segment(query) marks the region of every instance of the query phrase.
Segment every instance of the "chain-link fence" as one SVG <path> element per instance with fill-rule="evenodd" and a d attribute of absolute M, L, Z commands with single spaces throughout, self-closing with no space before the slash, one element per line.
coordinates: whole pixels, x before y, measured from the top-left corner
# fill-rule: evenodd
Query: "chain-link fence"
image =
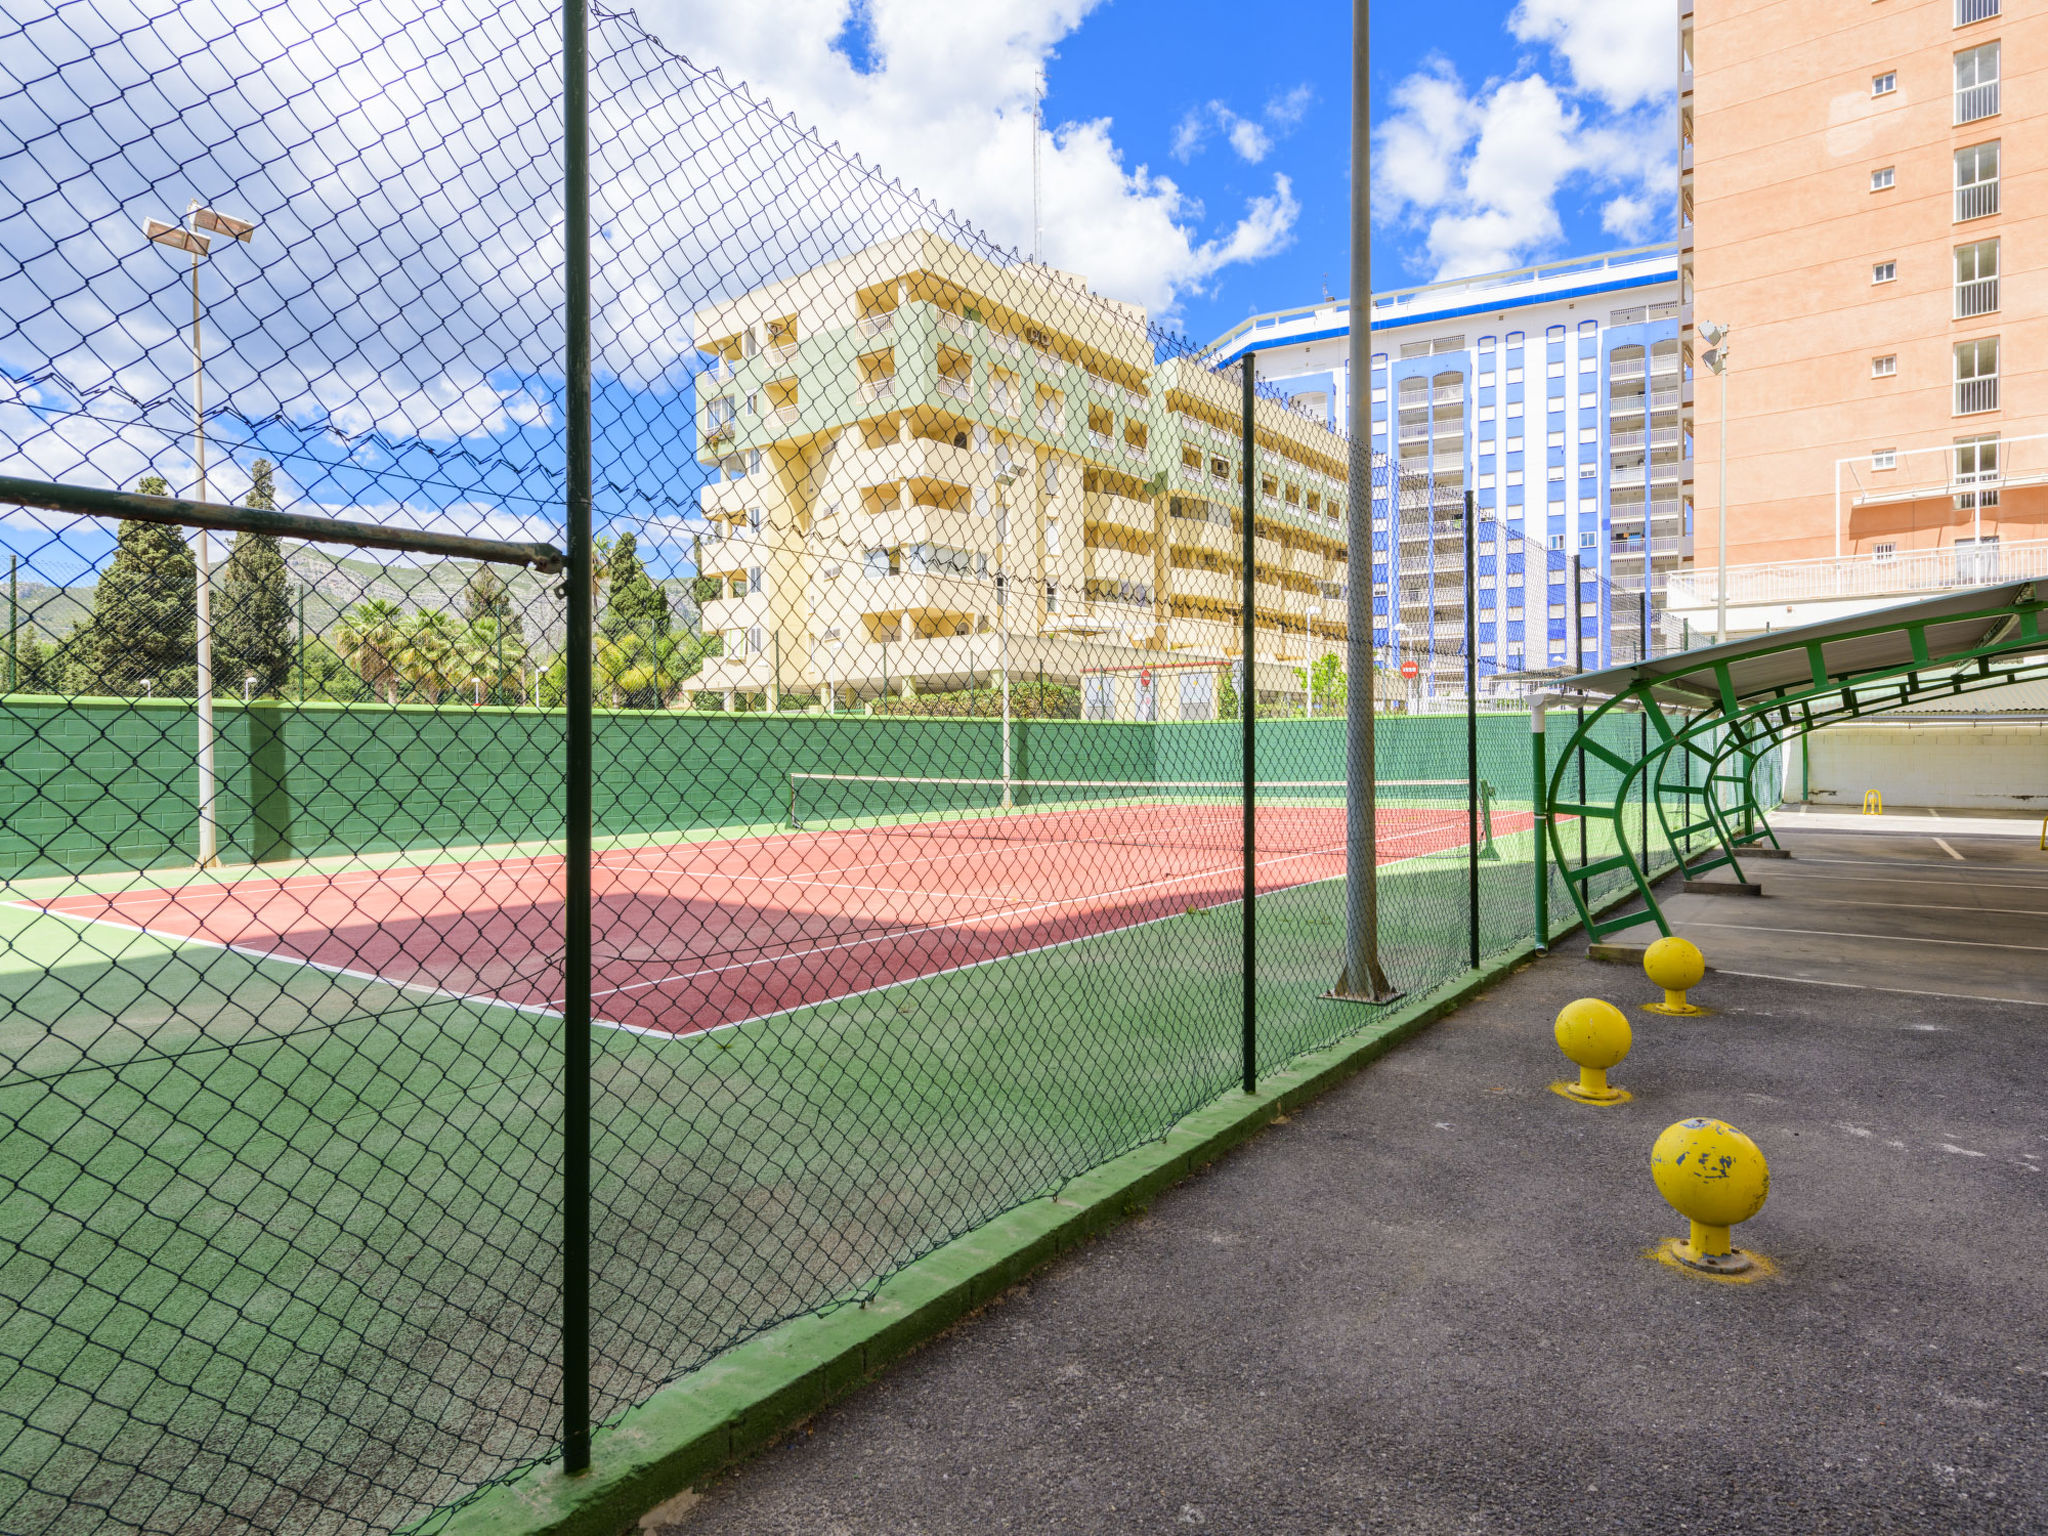
<path fill-rule="evenodd" d="M 565 189 L 562 18 L 542 5 L 381 3 L 318 17 L 247 2 L 15 9 L 0 36 L 4 496 L 9 580 L 0 758 L 0 1525 L 11 1531 L 384 1531 L 410 1526 L 568 1445 L 736 1342 L 799 1313 L 860 1297 L 909 1260 L 1151 1137 L 1236 1084 L 1376 1017 L 1325 997 L 1343 961 L 1347 718 L 1367 689 L 1350 671 L 1351 442 L 1081 280 L 1005 251 L 611 14 L 588 33 L 589 282 Z M 1374 520 L 1380 952 L 1396 986 L 1417 995 L 1530 934 L 1534 823 L 1526 696 L 1581 660 L 1627 660 L 1645 628 L 1632 596 L 1593 580 L 1429 485 L 1381 483 Z"/>

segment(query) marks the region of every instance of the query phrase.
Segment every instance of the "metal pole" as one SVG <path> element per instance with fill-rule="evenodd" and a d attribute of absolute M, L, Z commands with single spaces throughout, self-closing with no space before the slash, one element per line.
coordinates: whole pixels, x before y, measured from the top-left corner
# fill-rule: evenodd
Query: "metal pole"
<path fill-rule="evenodd" d="M 1583 626 L 1582 569 L 1580 557 L 1574 553 L 1570 558 L 1569 577 L 1572 584 L 1571 610 L 1573 629 L 1573 651 L 1575 670 L 1583 675 Z M 1577 794 L 1580 805 L 1586 802 L 1586 777 L 1583 733 L 1585 711 L 1582 704 L 1577 711 L 1577 720 L 1580 734 L 1574 738 L 1579 742 L 1577 753 Z M 1578 816 L 1581 866 L 1589 860 L 1588 833 L 1585 816 Z"/>
<path fill-rule="evenodd" d="M 1012 724 L 1010 682 L 1008 660 L 1006 614 L 1004 606 L 998 605 L 999 638 L 1001 671 L 1003 809 L 1012 810 Z"/>
<path fill-rule="evenodd" d="M 9 554 L 9 609 L 7 639 L 7 690 L 11 693 L 18 691 L 19 681 L 18 656 L 18 556 Z"/>
<path fill-rule="evenodd" d="M 587 1470 L 591 1460 L 590 1278 L 593 685 L 591 647 L 594 626 L 592 494 L 591 336 L 587 0 L 563 0 L 564 128 L 567 630 L 565 748 L 564 1067 L 563 1314 L 563 1466 L 571 1474 Z"/>
<path fill-rule="evenodd" d="M 1240 699 L 1242 749 L 1241 790 L 1243 859 L 1242 968 L 1242 1071 L 1244 1092 L 1256 1092 L 1256 967 L 1255 720 L 1256 716 L 1255 637 L 1255 353 L 1248 351 L 1242 357 L 1242 561 L 1241 602 L 1243 677 Z"/>
<path fill-rule="evenodd" d="M 1384 1003 L 1394 996 L 1379 961 L 1376 868 L 1374 611 L 1372 597 L 1374 572 L 1371 349 L 1370 150 L 1369 0 L 1353 0 L 1351 150 L 1350 289 L 1347 374 L 1347 424 L 1350 437 L 1347 547 L 1346 900 L 1345 960 L 1333 996 Z"/>
<path fill-rule="evenodd" d="M 1643 776 L 1643 799 L 1641 815 L 1640 852 L 1642 865 L 1647 876 L 1650 842 L 1649 825 L 1651 797 L 1654 785 L 1654 775 L 1646 769 Z M 1639 595 L 1640 653 L 1639 662 L 1648 660 L 1649 614 L 1648 571 L 1644 573 L 1645 587 Z M 1647 760 L 1649 737 L 1647 705 L 1639 714 L 1639 762 Z"/>
<path fill-rule="evenodd" d="M 1466 737 L 1468 820 L 1468 958 L 1471 969 L 1478 969 L 1480 957 L 1479 861 L 1479 800 L 1476 638 L 1476 500 L 1473 492 L 1467 489 L 1464 500 L 1465 524 L 1464 528 Z"/>
<path fill-rule="evenodd" d="M 295 654 L 297 665 L 299 701 L 303 704 L 307 701 L 308 685 L 306 666 L 306 643 L 305 620 L 306 588 L 301 584 L 298 593 L 296 606 L 296 647 Z"/>
<path fill-rule="evenodd" d="M 1547 792 L 1544 698 L 1539 694 L 1531 702 L 1532 794 L 1534 846 L 1532 860 L 1533 871 L 1534 945 L 1539 954 L 1549 949 L 1548 921 L 1548 881 L 1546 815 L 1545 809 Z"/>
<path fill-rule="evenodd" d="M 202 870 L 218 863 L 213 704 L 210 534 L 201 526 L 196 551 L 196 645 L 195 656 L 197 811 L 197 863 Z M 197 501 L 208 501 L 206 448 L 203 420 L 203 362 L 199 281 L 199 256 L 194 251 L 191 266 L 193 310 L 192 348 L 194 363 L 193 405 Z"/>
<path fill-rule="evenodd" d="M 1727 615 L 1727 447 L 1728 433 L 1726 352 L 1720 371 L 1721 395 L 1719 498 L 1717 534 L 1717 643 L 1725 643 L 1728 638 Z"/>

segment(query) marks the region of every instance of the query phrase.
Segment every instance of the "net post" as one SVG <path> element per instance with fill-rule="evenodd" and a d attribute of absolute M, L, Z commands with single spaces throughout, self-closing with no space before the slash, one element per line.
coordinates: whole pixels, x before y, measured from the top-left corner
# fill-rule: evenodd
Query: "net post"
<path fill-rule="evenodd" d="M 562 1343 L 563 1469 L 571 1475 L 589 1470 L 591 1459 L 590 1199 L 593 679 L 591 306 L 589 225 L 588 0 L 564 0 L 562 12 L 564 141 L 567 622 L 566 626 L 564 991 L 563 1020 L 563 1338 Z"/>
<path fill-rule="evenodd" d="M 9 570 L 6 685 L 9 693 L 18 691 L 19 679 L 18 656 L 19 592 L 18 581 L 18 556 L 10 553 Z"/>
<path fill-rule="evenodd" d="M 1468 820 L 1468 960 L 1471 969 L 1477 970 L 1480 962 L 1479 807 L 1478 744 L 1476 694 L 1476 496 L 1469 488 L 1464 494 L 1464 570 L 1466 722 L 1466 785 Z"/>
<path fill-rule="evenodd" d="M 1645 767 L 1643 778 L 1643 798 L 1640 821 L 1640 837 L 1641 861 L 1646 878 L 1650 867 L 1650 819 L 1651 799 L 1655 786 L 1655 775 Z M 1643 589 L 1639 595 L 1639 663 L 1648 661 L 1650 654 L 1648 565 L 1646 553 Z M 1639 761 L 1647 762 L 1649 741 L 1648 699 L 1639 713 Z"/>
<path fill-rule="evenodd" d="M 1255 508 L 1256 502 L 1255 353 L 1247 350 L 1242 357 L 1242 628 L 1243 686 L 1240 691 L 1243 846 L 1242 957 L 1242 1071 L 1244 1092 L 1256 1092 L 1256 973 L 1255 726 L 1256 722 L 1255 633 Z"/>
<path fill-rule="evenodd" d="M 1547 773 L 1545 731 L 1545 697 L 1539 693 L 1531 702 L 1532 797 L 1534 846 L 1532 857 L 1534 876 L 1533 898 L 1534 946 L 1538 953 L 1546 953 L 1549 947 L 1547 842 L 1545 825 L 1546 817 Z"/>
<path fill-rule="evenodd" d="M 1583 640 L 1583 590 L 1581 557 L 1575 553 L 1570 557 L 1569 576 L 1572 586 L 1570 610 L 1572 614 L 1574 670 L 1580 674 L 1584 673 Z M 1577 751 L 1577 797 L 1580 805 L 1586 802 L 1586 775 L 1583 730 L 1585 722 L 1585 712 L 1582 704 L 1577 711 L 1578 733 L 1574 739 L 1579 743 Z M 1578 817 L 1581 867 L 1590 860 L 1586 817 Z"/>
<path fill-rule="evenodd" d="M 1370 89 L 1369 0 L 1353 0 L 1352 7 L 1350 286 L 1347 373 L 1347 428 L 1350 436 L 1347 546 L 1346 905 L 1344 965 L 1331 997 L 1382 1004 L 1398 995 L 1388 983 L 1379 960 L 1376 868 L 1374 611 L 1372 602 L 1374 477 L 1371 408 Z"/>

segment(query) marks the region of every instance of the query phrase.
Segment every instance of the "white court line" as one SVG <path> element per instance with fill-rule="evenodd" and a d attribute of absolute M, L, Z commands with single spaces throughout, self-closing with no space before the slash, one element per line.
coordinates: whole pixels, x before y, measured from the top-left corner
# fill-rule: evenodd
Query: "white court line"
<path fill-rule="evenodd" d="M 1816 857 L 1802 854 L 1796 856 L 1799 862 L 1805 864 L 1824 864 L 1861 867 L 1926 871 L 1944 867 L 1927 865 L 1923 862 L 1889 860 L 1885 861 Z M 1996 868 L 2021 868 L 2025 866 L 1994 866 L 1985 872 L 1988 879 Z"/>
<path fill-rule="evenodd" d="M 1813 873 L 1787 865 L 1771 872 L 1773 885 L 1788 879 L 1856 884 L 1914 884 L 1961 890 L 1976 890 L 1988 883 L 2004 889 L 2025 889 L 2048 890 L 2048 883 L 2004 880 L 1995 878 L 1996 869 L 1989 869 L 1965 878 L 1916 879 L 1905 877 L 1837 876 Z M 1923 868 L 1938 874 L 1941 866 L 1885 865 L 1884 867 Z"/>
<path fill-rule="evenodd" d="M 2008 950 L 2048 953 L 2048 946 L 2007 944 L 1978 941 L 1928 938 L 1902 935 L 1844 932 L 1790 928 L 1777 925 L 1757 925 L 1709 922 L 1687 922 L 1684 927 L 1721 929 L 1810 936 L 1821 936 L 1940 945 L 1954 947 L 1980 947 Z"/>
<path fill-rule="evenodd" d="M 594 1019 L 594 1025 L 668 1042 L 688 1041 L 713 1033 L 788 1017 L 804 1010 L 867 997 L 930 980 L 1131 931 L 1158 923 L 1178 920 L 1186 914 L 1172 913 L 1143 919 L 1119 927 L 1095 931 L 1024 950 L 1010 951 L 894 980 L 826 998 L 803 1001 L 781 1009 L 697 1029 L 679 1030 L 654 1028 Z M 1290 891 L 1340 878 L 1332 876 L 1279 888 Z M 1240 897 L 1207 910 L 1218 910 L 1238 904 Z M 1392 868 L 1407 860 L 1389 860 L 1378 868 Z M 1437 857 L 1437 852 L 1409 856 L 1414 859 Z"/>
<path fill-rule="evenodd" d="M 1965 861 L 1964 856 L 1959 853 L 1946 841 L 1939 836 L 1932 840 L 1953 858 L 1959 861 Z"/>
<path fill-rule="evenodd" d="M 1809 904 L 1838 905 L 1902 911 L 1917 911 L 1947 913 L 1965 917 L 1977 915 L 2017 915 L 2048 919 L 2048 910 L 1987 908 L 1978 906 L 1964 907 L 1951 904 L 1934 904 L 1855 901 L 1841 898 L 1810 897 L 1800 899 Z M 1957 882 L 1962 888 L 1976 888 Z"/>
<path fill-rule="evenodd" d="M 282 953 L 262 951 L 246 946 L 193 936 L 172 933 L 102 917 L 87 917 L 37 906 L 23 901 L 8 904 L 86 926 L 110 926 L 121 932 L 144 935 L 166 943 L 195 945 L 253 960 L 295 965 L 331 974 L 449 1000 L 501 1007 L 552 1018 L 561 1018 L 560 1008 L 516 1003 L 493 995 L 458 992 Z"/>
<path fill-rule="evenodd" d="M 1985 1001 L 1993 1003 L 2048 1007 L 2048 1003 L 2041 1000 L 1972 994 L 1960 994 L 1928 990 L 1895 988 L 1812 978 L 1729 970 L 1715 966 L 1717 974 L 1844 989 L 1877 991 L 1890 994 L 1929 997 L 1953 1000 Z"/>
<path fill-rule="evenodd" d="M 777 965 L 816 956 L 948 929 L 966 930 L 995 916 L 1018 916 L 1088 902 L 1096 902 L 1241 870 L 1241 862 L 1173 875 L 1107 891 L 1093 891 L 1012 907 L 1000 912 L 924 924 L 807 949 L 695 969 L 658 978 L 648 978 L 619 987 L 595 990 L 592 997 L 614 996 L 677 982 L 685 982 L 768 965 Z M 1257 862 L 1260 868 L 1311 858 L 1330 857 L 1336 849 L 1287 855 Z"/>

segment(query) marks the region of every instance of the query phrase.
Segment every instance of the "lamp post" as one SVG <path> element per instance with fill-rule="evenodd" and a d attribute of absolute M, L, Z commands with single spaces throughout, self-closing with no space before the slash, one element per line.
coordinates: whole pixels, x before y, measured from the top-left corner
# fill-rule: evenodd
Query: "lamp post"
<path fill-rule="evenodd" d="M 209 254 L 213 236 L 219 235 L 241 243 L 249 243 L 257 223 L 224 215 L 193 200 L 184 225 L 148 218 L 141 225 L 147 241 L 189 253 L 191 260 L 194 461 L 196 476 L 195 500 L 203 503 L 209 500 L 204 419 L 203 360 L 199 282 L 199 259 Z M 197 861 L 200 868 L 209 868 L 218 863 L 213 706 L 210 537 L 204 527 L 197 530 L 196 561 L 195 686 L 197 710 L 196 746 L 198 838 Z"/>
<path fill-rule="evenodd" d="M 1730 328 L 1725 324 L 1710 322 L 1700 326 L 1700 334 L 1709 345 L 1701 360 L 1721 380 L 1721 390 L 1717 540 L 1717 606 L 1716 643 L 1725 643 L 1728 638 L 1727 611 L 1727 447 L 1728 433 L 1727 392 L 1727 370 Z"/>

